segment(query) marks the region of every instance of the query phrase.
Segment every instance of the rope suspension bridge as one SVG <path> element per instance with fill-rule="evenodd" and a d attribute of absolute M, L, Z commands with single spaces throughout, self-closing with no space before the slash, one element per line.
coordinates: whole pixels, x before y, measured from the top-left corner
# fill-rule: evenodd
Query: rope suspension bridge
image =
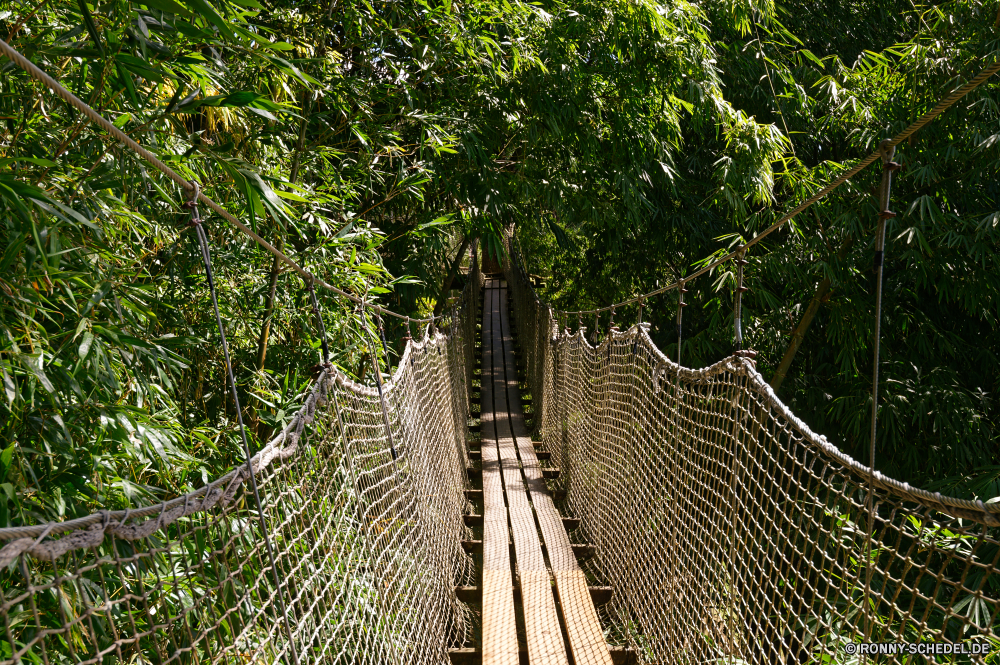
<path fill-rule="evenodd" d="M 246 463 L 189 494 L 155 505 L 59 522 L 0 529 L 2 663 L 241 663 L 501 664 L 718 663 L 853 663 L 867 657 L 850 649 L 858 643 L 936 641 L 949 647 L 925 658 L 983 663 L 1000 645 L 1000 600 L 992 591 L 1000 574 L 1000 506 L 922 491 L 879 474 L 869 465 L 851 459 L 796 417 L 757 373 L 752 352 L 741 348 L 739 296 L 746 253 L 758 238 L 701 270 L 735 260 L 739 280 L 734 307 L 737 352 L 704 370 L 687 369 L 658 350 L 640 316 L 648 298 L 672 288 L 679 292 L 678 326 L 687 279 L 638 298 L 640 319 L 623 331 L 614 325 L 615 307 L 585 314 L 610 313 L 606 332 L 588 341 L 580 312 L 558 312 L 538 299 L 511 238 L 501 273 L 483 275 L 475 257 L 460 303 L 444 315 L 422 320 L 422 336 L 409 340 L 391 379 L 384 384 L 376 363 L 374 388 L 356 383 L 328 362 L 328 351 L 301 409 L 278 436 L 253 454 L 244 436 Z M 322 282 L 258 236 L 0 40 L 0 51 L 185 188 L 214 302 L 210 247 L 196 207 L 201 201 L 295 269 L 309 290 L 321 339 L 324 322 L 312 289 L 329 288 L 359 304 L 371 337 L 367 316 L 395 314 Z M 866 166 L 883 160 L 881 239 L 888 219 L 893 147 L 1000 69 L 999 63 L 984 71 L 875 153 L 781 219 L 768 234 Z M 879 655 L 881 660 L 905 662 L 911 655 Z"/>

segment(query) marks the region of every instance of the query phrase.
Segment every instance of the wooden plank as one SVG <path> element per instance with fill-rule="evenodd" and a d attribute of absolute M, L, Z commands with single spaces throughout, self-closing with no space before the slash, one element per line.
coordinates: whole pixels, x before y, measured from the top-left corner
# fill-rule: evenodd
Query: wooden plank
<path fill-rule="evenodd" d="M 484 665 L 519 665 L 513 586 L 508 544 L 509 536 L 507 511 L 504 498 L 503 480 L 495 429 L 494 390 L 494 346 L 492 342 L 492 331 L 483 327 L 483 368 L 481 398 L 482 465 L 483 477 L 484 527 L 482 597 L 482 661 Z M 499 314 L 498 290 L 488 283 L 484 295 L 484 320 L 491 320 Z"/>
<path fill-rule="evenodd" d="M 494 365 L 493 383 L 496 435 L 505 485 L 524 615 L 526 641 L 529 663 L 541 665 L 568 665 L 568 658 L 553 594 L 550 574 L 545 563 L 532 508 L 525 488 L 518 457 L 516 441 L 512 435 L 509 418 L 502 417 L 508 413 L 506 384 L 508 375 L 513 366 L 512 353 L 505 357 L 505 335 L 501 334 L 506 302 L 506 288 L 499 292 L 498 315 L 492 322 L 492 341 Z M 504 359 L 504 365 L 500 365 L 499 359 Z"/>
<path fill-rule="evenodd" d="M 613 588 L 608 586 L 589 586 L 588 590 L 595 605 L 599 606 L 608 602 L 613 598 Z M 477 603 L 481 600 L 480 593 L 480 588 L 477 586 L 456 586 L 455 589 L 458 599 L 467 603 Z"/>
<path fill-rule="evenodd" d="M 589 592 L 585 575 L 579 566 L 567 533 L 544 482 L 544 475 L 524 420 L 513 362 L 513 345 L 507 317 L 503 317 L 500 326 L 506 362 L 505 401 L 510 407 L 510 425 L 523 472 L 546 547 L 560 601 L 564 621 L 575 665 L 612 665 L 612 659 L 604 638 L 596 608 Z M 499 308 L 502 313 L 506 311 L 506 290 L 501 290 Z M 502 431 L 498 423 L 498 437 Z M 497 394 L 495 401 L 500 402 Z"/>

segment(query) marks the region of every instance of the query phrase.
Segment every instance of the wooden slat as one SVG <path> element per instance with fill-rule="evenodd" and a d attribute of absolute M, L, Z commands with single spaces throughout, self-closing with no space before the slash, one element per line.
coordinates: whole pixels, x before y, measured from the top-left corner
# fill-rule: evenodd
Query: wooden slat
<path fill-rule="evenodd" d="M 484 326 L 481 416 L 484 519 L 482 599 L 482 661 L 484 665 L 518 665 L 519 661 L 512 578 L 508 542 L 508 518 L 504 497 L 503 480 L 495 429 L 494 392 L 494 347 L 491 328 Z M 487 288 L 484 292 L 484 321 L 490 321 L 499 314 L 499 296 L 497 288 Z"/>
<path fill-rule="evenodd" d="M 599 618 L 587 586 L 586 576 L 578 565 L 568 536 L 561 519 L 546 488 L 542 469 L 535 453 L 535 449 L 525 425 L 513 361 L 513 345 L 508 321 L 502 316 L 500 329 L 506 363 L 505 404 L 509 405 L 510 425 L 523 472 L 546 547 L 555 581 L 575 665 L 612 665 L 612 659 L 603 635 Z M 501 290 L 499 308 L 501 312 L 506 312 L 506 290 Z M 503 431 L 498 420 L 497 429 L 498 437 Z M 499 404 L 499 388 L 494 400 Z"/>
<path fill-rule="evenodd" d="M 533 513 L 524 484 L 517 453 L 517 445 L 512 434 L 508 411 L 506 384 L 508 375 L 513 368 L 513 354 L 505 352 L 506 335 L 502 334 L 502 313 L 506 311 L 506 289 L 500 289 L 498 307 L 491 326 L 491 340 L 494 369 L 493 375 L 494 423 L 507 500 L 524 615 L 525 634 L 529 663 L 541 665 L 569 665 L 553 594 L 550 575 L 546 566 Z"/>

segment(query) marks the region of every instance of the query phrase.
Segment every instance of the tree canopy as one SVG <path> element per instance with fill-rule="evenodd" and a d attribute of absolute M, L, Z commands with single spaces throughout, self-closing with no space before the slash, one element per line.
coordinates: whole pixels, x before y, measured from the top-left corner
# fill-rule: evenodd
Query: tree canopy
<path fill-rule="evenodd" d="M 0 5 L 0 36 L 262 235 L 327 281 L 413 316 L 443 309 L 470 240 L 495 253 L 504 229 L 513 229 L 531 271 L 547 278 L 541 296 L 568 310 L 610 305 L 668 283 L 758 232 L 1000 55 L 993 5 L 971 0 L 922 5 L 898 0 L 735 2 L 424 0 L 306 3 L 277 0 L 5 0 Z M 200 258 L 180 189 L 5 59 L 0 59 L 0 371 L 5 391 L 0 406 L 0 526 L 57 519 L 176 496 L 240 461 L 235 420 Z M 886 252 L 878 469 L 906 480 L 986 499 L 1000 494 L 998 363 L 1000 176 L 1000 82 L 993 79 L 901 147 Z M 797 328 L 801 339 L 778 392 L 803 419 L 860 460 L 866 460 L 873 344 L 873 246 L 878 168 L 871 168 L 754 249 L 747 267 L 743 325 L 765 377 L 775 376 Z M 264 439 L 290 417 L 320 353 L 305 284 L 223 220 L 205 219 L 245 417 L 256 440 Z M 684 321 L 684 364 L 703 367 L 732 352 L 732 271 L 725 268 L 690 284 Z M 352 303 L 319 292 L 334 362 L 363 381 L 372 354 L 391 366 Z M 646 304 L 655 340 L 666 352 L 676 354 L 675 295 Z M 619 325 L 634 322 L 635 308 L 616 314 Z M 406 333 L 395 324 L 389 342 Z"/>

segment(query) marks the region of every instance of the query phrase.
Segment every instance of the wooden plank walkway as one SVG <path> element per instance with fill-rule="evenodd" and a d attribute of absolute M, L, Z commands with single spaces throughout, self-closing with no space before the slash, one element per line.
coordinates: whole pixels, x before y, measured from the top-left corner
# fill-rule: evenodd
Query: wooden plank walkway
<path fill-rule="evenodd" d="M 482 449 L 484 494 L 483 665 L 517 663 L 517 649 L 508 527 L 514 539 L 514 566 L 521 591 L 525 636 L 529 663 L 543 665 L 569 665 L 571 653 L 574 665 L 612 665 L 610 656 L 584 574 L 579 567 L 560 516 L 546 488 L 542 472 L 524 420 L 516 373 L 516 366 L 507 305 L 508 292 L 503 280 L 489 280 L 484 295 L 482 384 Z M 557 610 L 552 583 L 554 577 L 561 615 Z M 544 540 L 551 567 L 547 564 L 541 547 Z"/>
<path fill-rule="evenodd" d="M 495 424 L 495 413 L 493 407 L 495 378 L 492 315 L 499 308 L 498 289 L 484 290 L 483 351 L 481 390 L 482 407 L 481 422 L 484 515 L 482 599 L 483 609 L 482 644 L 483 663 L 499 665 L 519 665 L 518 646 L 514 601 L 514 592 L 508 541 L 509 537 L 508 520 Z"/>

